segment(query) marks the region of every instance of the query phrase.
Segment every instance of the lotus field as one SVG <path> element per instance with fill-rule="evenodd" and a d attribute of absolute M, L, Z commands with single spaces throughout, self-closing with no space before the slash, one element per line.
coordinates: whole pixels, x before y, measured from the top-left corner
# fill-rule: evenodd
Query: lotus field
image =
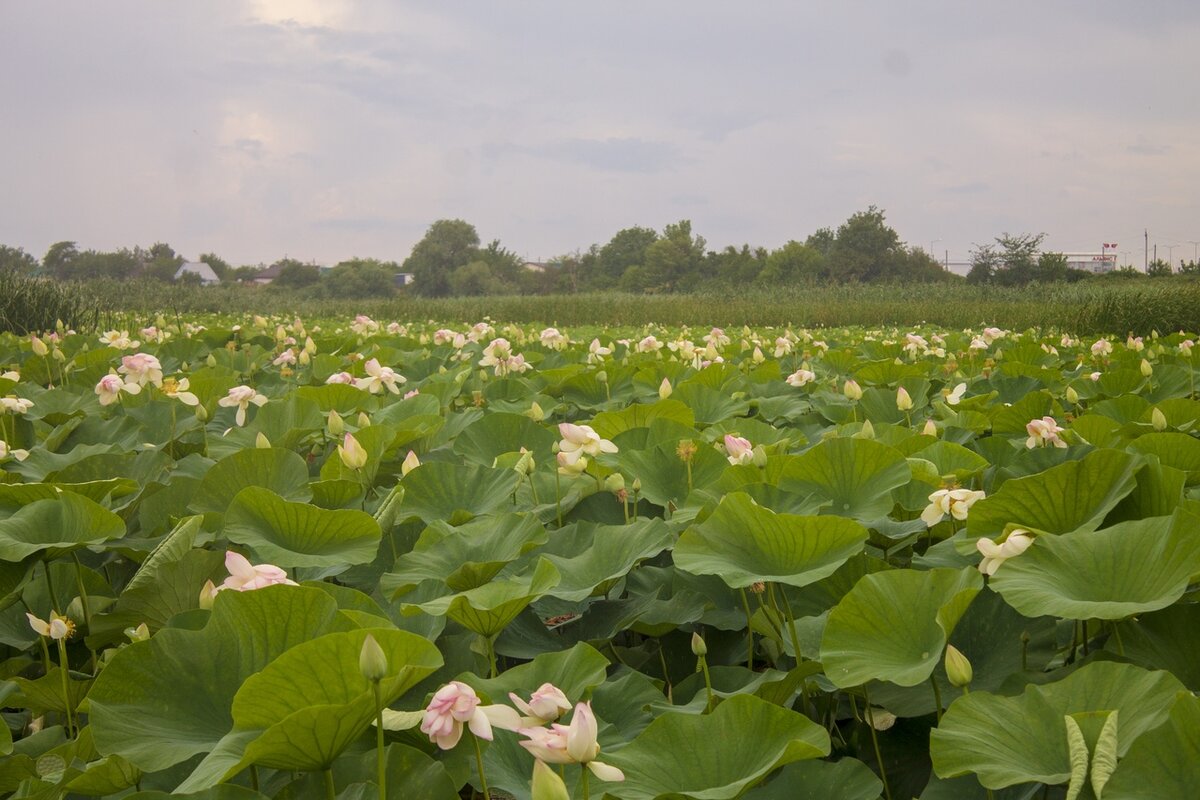
<path fill-rule="evenodd" d="M 544 329 L 540 326 L 379 322 L 208 317 L 145 320 L 124 330 L 0 336 L 0 698 L 0 794 L 30 798 L 522 798 L 907 800 L 1200 798 L 1200 438 L 1193 342 L 1183 333 L 1079 339 L 1061 332 L 915 329 Z"/>

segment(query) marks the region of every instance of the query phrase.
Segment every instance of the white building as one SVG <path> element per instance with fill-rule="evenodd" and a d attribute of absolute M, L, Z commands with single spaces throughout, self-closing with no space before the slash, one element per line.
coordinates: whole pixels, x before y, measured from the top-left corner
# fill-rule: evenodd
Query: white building
<path fill-rule="evenodd" d="M 199 275 L 200 283 L 205 286 L 220 284 L 220 279 L 210 265 L 204 262 L 184 262 L 178 269 L 174 275 L 174 280 L 179 280 L 185 275 Z"/>
<path fill-rule="evenodd" d="M 1099 252 L 1066 252 L 1061 254 L 1066 258 L 1066 264 L 1068 268 L 1100 274 L 1113 271 L 1117 266 L 1117 253 L 1106 250 Z"/>

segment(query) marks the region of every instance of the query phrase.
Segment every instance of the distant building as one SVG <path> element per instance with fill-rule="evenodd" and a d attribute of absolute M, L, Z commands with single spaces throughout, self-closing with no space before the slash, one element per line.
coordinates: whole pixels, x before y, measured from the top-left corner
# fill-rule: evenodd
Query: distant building
<path fill-rule="evenodd" d="M 394 274 L 394 283 L 396 287 L 405 287 L 413 284 L 415 277 L 413 273 L 405 272 L 400 272 Z"/>
<path fill-rule="evenodd" d="M 278 278 L 282 271 L 285 265 L 279 264 L 273 264 L 257 273 L 249 282 L 261 285 L 268 285 Z"/>
<path fill-rule="evenodd" d="M 524 269 L 532 272 L 541 273 L 545 272 L 548 268 L 548 264 L 543 262 L 524 262 L 523 265 Z"/>
<path fill-rule="evenodd" d="M 1075 269 L 1100 274 L 1113 271 L 1117 265 L 1117 252 L 1100 251 L 1102 252 L 1073 252 L 1061 253 L 1066 259 L 1066 264 L 1069 269 Z"/>
<path fill-rule="evenodd" d="M 186 275 L 198 275 L 200 283 L 204 286 L 215 285 L 220 283 L 220 279 L 210 265 L 204 262 L 183 262 L 174 275 L 174 280 L 179 280 Z"/>

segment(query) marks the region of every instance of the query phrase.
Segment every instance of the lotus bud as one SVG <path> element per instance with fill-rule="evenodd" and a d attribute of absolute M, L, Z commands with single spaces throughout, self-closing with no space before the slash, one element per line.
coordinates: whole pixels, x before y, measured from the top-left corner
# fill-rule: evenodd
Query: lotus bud
<path fill-rule="evenodd" d="M 207 410 L 203 404 L 197 404 L 194 412 L 197 419 L 202 423 L 206 422 L 209 417 Z"/>
<path fill-rule="evenodd" d="M 521 454 L 513 468 L 519 474 L 529 476 L 535 471 L 535 464 L 532 452 L 522 447 Z"/>
<path fill-rule="evenodd" d="M 1160 409 L 1156 407 L 1152 410 L 1151 417 L 1151 423 L 1155 431 L 1162 431 L 1166 429 L 1168 424 L 1166 417 Z"/>
<path fill-rule="evenodd" d="M 936 425 L 932 419 L 928 419 L 925 424 L 922 430 L 922 434 L 929 436 L 938 437 L 938 430 Z"/>
<path fill-rule="evenodd" d="M 635 494 L 641 492 L 642 487 L 642 483 L 639 478 L 634 478 L 630 486 L 630 487 Z"/>
<path fill-rule="evenodd" d="M 751 452 L 752 454 L 752 458 L 751 463 L 756 467 L 761 468 L 765 468 L 768 462 L 768 457 L 764 446 L 760 444 L 754 447 Z"/>
<path fill-rule="evenodd" d="M 664 400 L 670 397 L 673 392 L 673 388 L 668 378 L 664 378 L 659 387 L 658 392 L 660 400 Z"/>
<path fill-rule="evenodd" d="M 146 623 L 144 622 L 135 627 L 126 628 L 124 631 L 125 635 L 134 643 L 150 639 L 150 632 Z"/>
<path fill-rule="evenodd" d="M 342 462 L 349 470 L 362 470 L 368 460 L 368 453 L 351 433 L 346 433 L 342 444 L 336 449 Z"/>
<path fill-rule="evenodd" d="M 65 323 L 60 319 L 56 319 L 55 330 L 60 334 L 64 333 L 65 327 Z"/>
<path fill-rule="evenodd" d="M 208 367 L 216 367 L 217 363 L 215 356 L 211 353 L 206 357 L 205 362 Z"/>
<path fill-rule="evenodd" d="M 961 688 L 967 687 L 973 681 L 973 671 L 971 663 L 964 654 L 951 644 L 947 644 L 944 659 L 944 664 L 948 679 L 955 686 Z"/>
<path fill-rule="evenodd" d="M 360 412 L 357 419 L 357 425 L 360 429 L 363 428 L 369 427 L 371 423 L 369 417 L 366 412 Z"/>
<path fill-rule="evenodd" d="M 559 473 L 566 475 L 577 475 L 585 471 L 588 464 L 588 459 L 580 455 L 572 464 L 567 458 L 567 454 L 559 452 L 556 457 Z"/>
<path fill-rule="evenodd" d="M 308 353 L 311 355 L 317 353 L 317 347 L 315 343 L 311 337 L 306 337 L 304 348 L 304 352 Z"/>
<path fill-rule="evenodd" d="M 369 681 L 377 683 L 388 675 L 388 660 L 382 648 L 371 634 L 367 634 L 360 651 L 359 665 L 362 676 Z"/>
<path fill-rule="evenodd" d="M 55 347 L 52 352 L 52 357 L 57 361 L 61 363 L 66 360 L 65 354 L 59 348 Z"/>
<path fill-rule="evenodd" d="M 619 473 L 613 473 L 606 477 L 604 481 L 604 487 L 606 491 L 616 493 L 625 489 L 625 481 L 623 476 Z"/>
<path fill-rule="evenodd" d="M 307 350 L 302 350 L 298 357 L 298 363 L 303 366 L 307 366 L 311 363 L 311 359 L 310 355 Z"/>
<path fill-rule="evenodd" d="M 267 436 L 264 433 L 260 432 L 256 435 L 255 443 L 255 447 L 259 449 L 270 449 L 272 446 Z"/>
<path fill-rule="evenodd" d="M 211 580 L 207 580 L 199 593 L 199 608 L 209 610 L 213 607 L 215 596 L 217 592 L 216 588 Z"/>
<path fill-rule="evenodd" d="M 856 401 L 862 399 L 862 390 L 859 384 L 852 379 L 845 381 L 843 388 L 843 392 L 844 396 L 851 400 Z"/>
<path fill-rule="evenodd" d="M 535 759 L 531 789 L 532 800 L 570 800 L 570 795 L 562 778 L 544 762 L 539 759 Z"/>
<path fill-rule="evenodd" d="M 1140 371 L 1143 377 L 1150 377 L 1153 372 L 1153 368 L 1149 361 L 1143 358 L 1140 363 Z"/>
<path fill-rule="evenodd" d="M 44 357 L 48 355 L 49 349 L 45 342 L 35 335 L 32 335 L 30 340 L 32 352 L 37 356 Z"/>
<path fill-rule="evenodd" d="M 1078 405 L 1079 401 L 1079 396 L 1077 391 L 1072 386 L 1068 386 L 1065 391 L 1065 397 L 1067 401 L 1074 405 Z"/>
<path fill-rule="evenodd" d="M 761 364 L 765 361 L 765 357 L 760 347 L 756 346 L 755 347 L 752 354 L 751 359 L 754 364 Z"/>
<path fill-rule="evenodd" d="M 608 379 L 607 372 L 603 370 L 596 373 L 596 379 L 599 383 L 604 384 L 608 384 Z"/>
<path fill-rule="evenodd" d="M 896 404 L 899 411 L 910 411 L 913 407 L 913 401 L 910 395 L 904 387 L 899 387 L 897 391 Z"/>
<path fill-rule="evenodd" d="M 529 410 L 524 413 L 531 420 L 535 422 L 542 422 L 545 418 L 545 413 L 539 404 L 534 400 Z"/>
<path fill-rule="evenodd" d="M 691 650 L 696 657 L 705 657 L 707 653 L 707 646 L 702 636 L 697 632 L 693 632 L 691 639 Z"/>
<path fill-rule="evenodd" d="M 420 466 L 420 462 L 414 451 L 410 450 L 401 464 L 401 471 L 402 477 L 407 475 L 414 469 Z"/>
<path fill-rule="evenodd" d="M 336 410 L 330 410 L 327 420 L 327 429 L 331 436 L 341 436 L 345 431 L 345 426 L 342 417 L 338 414 Z"/>
<path fill-rule="evenodd" d="M 868 439 L 875 439 L 875 431 L 873 425 L 870 420 L 865 420 L 860 431 L 853 435 L 853 438 Z"/>

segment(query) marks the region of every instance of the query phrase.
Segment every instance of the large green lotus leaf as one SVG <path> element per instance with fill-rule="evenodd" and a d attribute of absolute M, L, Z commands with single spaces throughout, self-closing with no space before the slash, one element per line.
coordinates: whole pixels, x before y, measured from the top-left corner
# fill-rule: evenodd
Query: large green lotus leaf
<path fill-rule="evenodd" d="M 989 465 L 985 458 L 961 445 L 948 441 L 941 440 L 913 453 L 912 456 L 931 462 L 942 476 L 953 476 L 964 482 L 967 477 L 981 471 Z"/>
<path fill-rule="evenodd" d="M 31 557 L 22 561 L 0 561 L 0 612 L 17 602 L 21 595 L 22 590 L 31 577 L 37 559 Z"/>
<path fill-rule="evenodd" d="M 507 564 L 546 541 L 547 533 L 537 518 L 530 514 L 511 513 L 478 518 L 456 528 L 443 521 L 435 521 L 423 532 L 410 552 L 400 555 L 392 569 L 381 577 L 379 587 L 384 593 L 390 595 L 404 592 L 425 580 L 441 580 L 453 591 L 462 591 L 485 585 Z"/>
<path fill-rule="evenodd" d="M 1105 526 L 1121 521 L 1159 516 L 1170 516 L 1183 499 L 1187 476 L 1184 471 L 1161 464 L 1157 456 L 1146 454 L 1144 458 L 1146 462 L 1136 473 L 1135 488 L 1118 503 L 1105 519 Z"/>
<path fill-rule="evenodd" d="M 296 389 L 295 396 L 315 402 L 321 413 L 327 415 L 329 411 L 335 410 L 344 418 L 365 409 L 373 409 L 377 403 L 375 397 L 355 386 L 344 384 L 327 384 L 318 386 L 302 386 Z"/>
<path fill-rule="evenodd" d="M 238 493 L 226 511 L 224 533 L 230 541 L 251 547 L 262 561 L 285 567 L 325 567 L 369 563 L 376 557 L 381 537 L 380 527 L 372 516 L 360 510 L 328 510 L 306 503 L 288 502 L 267 488 L 249 487 Z"/>
<path fill-rule="evenodd" d="M 1119 623 L 1105 645 L 1106 649 L 1149 669 L 1164 669 L 1172 673 L 1192 691 L 1200 691 L 1200 603 L 1181 603 Z"/>
<path fill-rule="evenodd" d="M 191 502 L 191 508 L 198 513 L 223 513 L 241 490 L 253 486 L 268 489 L 287 500 L 305 503 L 311 499 L 308 468 L 303 458 L 294 452 L 280 448 L 250 448 L 233 453 L 221 459 L 205 475 Z"/>
<path fill-rule="evenodd" d="M 676 442 L 645 449 L 622 449 L 615 457 L 618 469 L 626 478 L 627 486 L 635 479 L 641 482 L 641 497 L 664 508 L 673 503 L 677 507 L 682 506 L 689 493 L 688 474 L 687 466 L 676 453 Z M 710 485 L 715 482 L 729 465 L 727 459 L 713 448 L 700 445 L 691 462 L 692 490 Z"/>
<path fill-rule="evenodd" d="M 38 500 L 23 507 L 6 519 L 0 520 L 0 560 L 18 562 L 35 553 L 42 553 L 46 557 L 52 558 L 88 545 L 98 545 L 124 536 L 126 531 L 124 522 L 119 516 L 83 496 L 64 491 L 57 499 Z"/>
<path fill-rule="evenodd" d="M 518 694 L 524 699 L 545 683 L 550 683 L 562 690 L 572 702 L 582 700 L 594 689 L 605 682 L 609 659 L 586 643 L 578 643 L 571 648 L 560 652 L 540 654 L 528 662 L 507 670 L 496 678 L 490 679 L 481 678 L 471 675 L 464 676 L 464 680 L 478 690 L 485 693 L 496 703 L 509 703 L 507 697 L 510 692 Z"/>
<path fill-rule="evenodd" d="M 553 564 L 543 558 L 529 574 L 504 580 L 497 580 L 463 592 L 442 597 L 419 604 L 404 604 L 401 609 L 408 614 L 422 612 L 435 616 L 447 616 L 475 633 L 489 637 L 497 635 L 528 605 L 549 592 L 560 581 L 560 574 Z"/>
<path fill-rule="evenodd" d="M 1027 782 L 1040 782 L 1052 785 L 1066 782 L 1071 777 L 1071 762 L 1064 716 L 1088 712 L 1117 712 L 1117 755 L 1124 756 L 1138 737 L 1165 722 L 1182 684 L 1173 676 L 1163 671 L 1147 671 L 1130 664 L 1098 661 L 1086 665 L 1059 681 L 1048 685 L 1028 685 L 1022 695 L 1010 697 L 975 691 L 953 702 L 930 737 L 930 753 L 936 774 L 944 778 L 974 773 L 985 787 L 996 789 Z"/>
<path fill-rule="evenodd" d="M 137 792 L 126 796 L 126 800 L 267 800 L 267 796 L 246 787 L 231 785 L 221 785 L 204 790 L 188 794 L 170 793 L 154 790 Z"/>
<path fill-rule="evenodd" d="M 821 442 L 790 463 L 780 483 L 781 488 L 790 491 L 815 493 L 831 500 L 831 514 L 865 520 L 886 516 L 893 508 L 892 490 L 909 483 L 912 469 L 903 455 L 893 448 L 870 439 L 833 438 Z"/>
<path fill-rule="evenodd" d="M 696 800 L 725 800 L 738 797 L 748 788 L 776 768 L 797 761 L 823 757 L 830 752 L 830 740 L 824 729 L 804 716 L 751 695 L 738 695 L 721 702 L 710 715 L 696 715 L 677 712 L 667 713 L 654 720 L 637 738 L 612 756 L 600 756 L 625 771 L 625 782 L 604 785 L 606 793 L 623 800 L 655 800 L 659 798 L 692 798 Z"/>
<path fill-rule="evenodd" d="M 1179 510 L 1174 516 L 1124 522 L 1100 531 L 1081 531 L 1056 537 L 1042 536 L 1021 556 L 1006 561 L 991 579 L 992 587 L 1023 615 L 1034 617 L 1048 614 L 1070 619 L 1123 619 L 1131 615 L 1166 608 L 1181 597 L 1193 575 L 1200 573 L 1200 516 Z"/>
<path fill-rule="evenodd" d="M 213 749 L 233 727 L 231 708 L 235 694 L 242 683 L 288 649 L 326 633 L 353 628 L 352 624 L 339 614 L 335 601 L 323 591 L 302 587 L 274 586 L 247 592 L 221 591 L 205 627 L 198 630 L 166 628 L 148 640 L 119 649 L 99 676 L 89 696 L 91 726 L 99 753 L 120 755 L 145 771 L 157 771 Z"/>
<path fill-rule="evenodd" d="M 1103 786 L 1102 797 L 1106 800 L 1166 800 L 1170 798 L 1184 799 L 1194 797 L 1200 784 L 1200 698 L 1181 692 L 1163 724 L 1136 740 Z"/>
<path fill-rule="evenodd" d="M 551 447 L 558 438 L 547 429 L 521 414 L 505 413 L 490 413 L 465 428 L 454 441 L 453 450 L 469 462 L 491 467 L 498 455 L 511 452 L 519 452 L 522 447 L 532 452 L 536 461 L 547 462 L 552 458 Z"/>
<path fill-rule="evenodd" d="M 271 402 L 259 409 L 251 425 L 246 428 L 247 432 L 262 433 L 273 445 L 287 449 L 293 449 L 311 433 L 324 430 L 327 421 L 316 401 L 292 394 L 282 402 Z"/>
<path fill-rule="evenodd" d="M 179 559 L 161 564 L 155 571 L 155 580 L 139 582 L 136 586 L 127 586 L 120 594 L 114 606 L 104 614 L 93 614 L 89 643 L 124 641 L 124 629 L 146 623 L 152 632 L 168 625 L 174 616 L 199 607 L 199 595 L 207 579 L 218 585 L 226 574 L 223 553 L 199 549 L 186 551 Z"/>
<path fill-rule="evenodd" d="M 219 783 L 251 764 L 282 770 L 315 771 L 328 768 L 347 746 L 367 729 L 377 712 L 372 684 L 360 674 L 359 659 L 365 636 L 372 634 L 388 659 L 388 675 L 380 683 L 381 701 L 387 706 L 444 663 L 435 645 L 417 634 L 387 629 L 359 630 L 327 634 L 288 650 L 244 682 L 234 698 L 232 708 L 234 729 L 178 789 L 189 792 Z"/>
<path fill-rule="evenodd" d="M 1100 526 L 1106 514 L 1134 488 L 1136 471 L 1141 464 L 1137 457 L 1117 451 L 1101 449 L 1092 452 L 1080 460 L 1063 463 L 1035 475 L 1007 480 L 997 492 L 972 505 L 966 524 L 970 538 L 997 537 L 1009 523 L 1057 534 L 1080 530 L 1094 530 Z M 973 543 L 968 541 L 965 546 L 973 549 Z"/>
<path fill-rule="evenodd" d="M 681 569 L 695 574 L 718 575 L 732 588 L 743 588 L 761 580 L 798 586 L 805 586 L 829 576 L 852 556 L 860 552 L 868 537 L 868 530 L 854 520 L 832 516 L 800 516 L 776 513 L 758 505 L 745 493 L 736 492 L 726 495 L 704 523 L 686 529 L 673 551 L 674 563 Z"/>
<path fill-rule="evenodd" d="M 396 429 L 389 425 L 373 424 L 359 430 L 353 434 L 367 456 L 366 464 L 361 471 L 349 468 L 336 453 L 331 453 L 322 465 L 320 475 L 323 481 L 344 480 L 372 484 L 380 468 L 381 462 L 390 448 L 396 435 Z"/>
<path fill-rule="evenodd" d="M 1053 400 L 1049 392 L 1037 391 L 1025 394 L 1010 405 L 999 404 L 992 407 L 992 429 L 995 434 L 1010 435 L 1026 435 L 1026 424 L 1032 419 L 1039 419 L 1051 413 Z"/>
<path fill-rule="evenodd" d="M 959 620 L 983 585 L 982 576 L 975 568 L 936 569 L 925 572 L 907 569 L 865 575 L 830 612 L 822 640 L 820 655 L 827 676 L 837 687 L 850 688 L 874 680 L 888 681 L 903 686 L 913 686 L 927 680 L 941 659 L 948 638 Z"/>
<path fill-rule="evenodd" d="M 694 416 L 695 422 L 704 425 L 710 425 L 725 419 L 746 416 L 749 409 L 749 401 L 733 399 L 728 391 L 720 391 L 689 380 L 676 386 L 672 399 L 687 406 Z"/>
<path fill-rule="evenodd" d="M 785 767 L 765 785 L 754 789 L 743 796 L 745 800 L 878 800 L 883 790 L 882 782 L 868 766 L 855 758 L 844 758 L 836 762 L 818 761 L 806 761 L 791 764 Z"/>
<path fill-rule="evenodd" d="M 1190 435 L 1177 432 L 1156 432 L 1143 434 L 1130 444 L 1130 449 L 1140 453 L 1156 455 L 1163 465 L 1187 472 L 1189 485 L 1200 482 L 1200 440 Z"/>
<path fill-rule="evenodd" d="M 572 534 L 562 530 L 555 533 L 548 544 L 536 551 L 557 567 L 562 580 L 549 592 L 551 596 L 571 601 L 580 601 L 595 593 L 598 587 L 605 589 L 630 572 L 637 563 L 660 553 L 675 543 L 675 536 L 665 522 L 656 518 L 638 520 L 628 525 L 601 525 L 585 522 L 577 523 Z"/>
<path fill-rule="evenodd" d="M 596 415 L 589 425 L 603 438 L 611 440 L 618 435 L 634 428 L 648 428 L 655 419 L 668 420 L 690 428 L 695 426 L 695 416 L 689 406 L 675 399 L 668 399 L 649 404 L 633 404 L 619 411 L 605 411 Z"/>
<path fill-rule="evenodd" d="M 415 516 L 428 524 L 436 520 L 444 520 L 456 525 L 495 510 L 508 503 L 520 479 L 519 475 L 511 469 L 495 469 L 478 465 L 460 465 L 443 462 L 425 462 L 404 476 L 402 483 L 405 493 L 400 513 L 403 518 Z"/>

